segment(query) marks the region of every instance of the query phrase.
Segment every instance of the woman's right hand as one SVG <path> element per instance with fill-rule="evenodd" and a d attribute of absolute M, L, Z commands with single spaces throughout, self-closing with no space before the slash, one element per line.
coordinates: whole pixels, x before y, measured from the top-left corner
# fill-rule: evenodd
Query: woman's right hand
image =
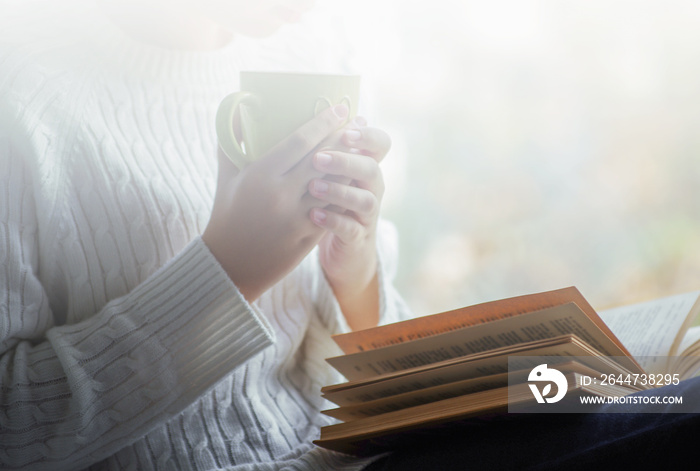
<path fill-rule="evenodd" d="M 345 105 L 338 105 L 324 111 L 274 147 L 264 156 L 239 171 L 219 148 L 218 152 L 219 172 L 212 214 L 202 238 L 244 297 L 251 302 L 291 271 L 311 250 L 324 234 L 324 230 L 312 223 L 309 217 L 309 210 L 320 205 L 318 201 L 307 193 L 309 181 L 322 175 L 310 165 L 300 165 L 305 156 L 312 152 L 346 121 L 348 110 Z"/>

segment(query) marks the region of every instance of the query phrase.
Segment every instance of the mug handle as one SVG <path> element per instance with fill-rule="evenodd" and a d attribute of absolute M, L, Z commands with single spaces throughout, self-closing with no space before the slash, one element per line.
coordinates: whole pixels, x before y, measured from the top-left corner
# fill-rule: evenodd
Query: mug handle
<path fill-rule="evenodd" d="M 216 116 L 216 132 L 219 145 L 226 156 L 240 169 L 251 163 L 255 158 L 245 153 L 237 139 L 234 132 L 234 119 L 236 112 L 241 104 L 254 102 L 254 96 L 251 92 L 239 91 L 228 95 L 223 99 L 219 105 Z"/>

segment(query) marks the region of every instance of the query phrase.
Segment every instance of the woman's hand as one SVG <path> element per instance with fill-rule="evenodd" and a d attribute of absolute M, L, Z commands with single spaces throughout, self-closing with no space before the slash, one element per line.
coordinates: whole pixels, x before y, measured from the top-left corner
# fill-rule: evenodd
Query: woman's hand
<path fill-rule="evenodd" d="M 217 186 L 212 214 L 202 238 L 244 297 L 251 302 L 292 270 L 319 241 L 325 232 L 323 227 L 312 223 L 308 214 L 319 202 L 308 195 L 307 189 L 311 180 L 321 174 L 310 166 L 299 164 L 342 125 L 348 114 L 346 105 L 338 105 L 321 113 L 272 149 L 263 157 L 239 171 L 219 149 L 219 169 Z"/>
<path fill-rule="evenodd" d="M 319 227 L 328 231 L 319 244 L 321 265 L 349 324 L 354 330 L 375 326 L 379 319 L 379 299 L 377 274 L 376 231 L 384 185 L 379 163 L 388 152 L 391 145 L 388 135 L 379 129 L 364 126 L 364 120 L 356 119 L 357 128 L 345 130 L 335 150 L 324 149 L 313 155 L 313 167 L 325 176 L 311 180 L 308 187 L 310 194 L 325 204 L 310 210 L 310 218 Z"/>

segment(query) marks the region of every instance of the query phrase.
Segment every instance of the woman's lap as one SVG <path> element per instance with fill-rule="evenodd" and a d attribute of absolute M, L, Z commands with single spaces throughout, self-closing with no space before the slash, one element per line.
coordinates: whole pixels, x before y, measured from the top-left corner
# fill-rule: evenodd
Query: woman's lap
<path fill-rule="evenodd" d="M 700 431 L 700 413 L 646 413 L 629 406 L 607 405 L 601 406 L 598 413 L 566 414 L 506 414 L 486 418 L 467 420 L 450 427 L 434 431 L 420 440 L 379 460 L 368 467 L 366 471 L 468 469 L 472 470 L 513 469 L 589 469 L 593 466 L 642 466 L 646 469 L 653 466 L 676 467 L 683 469 L 686 463 L 698 463 L 700 457 L 697 442 Z M 700 377 L 674 386 L 663 388 L 664 392 L 683 398 L 685 410 L 700 411 Z M 660 390 L 649 390 L 637 395 L 657 395 Z"/>

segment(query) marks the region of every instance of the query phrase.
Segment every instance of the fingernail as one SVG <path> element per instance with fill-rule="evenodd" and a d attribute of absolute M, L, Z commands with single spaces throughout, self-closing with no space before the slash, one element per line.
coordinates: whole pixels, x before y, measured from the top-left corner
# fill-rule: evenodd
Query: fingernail
<path fill-rule="evenodd" d="M 356 130 L 348 130 L 344 132 L 346 136 L 349 141 L 352 142 L 358 141 L 361 137 L 362 135 L 360 131 Z"/>
<path fill-rule="evenodd" d="M 312 219 L 316 224 L 320 225 L 324 225 L 326 220 L 326 213 L 321 210 L 317 208 L 316 209 L 312 211 Z"/>
<path fill-rule="evenodd" d="M 316 161 L 318 165 L 323 166 L 327 166 L 331 163 L 332 157 L 330 154 L 324 153 L 320 153 L 316 154 Z"/>
<path fill-rule="evenodd" d="M 325 181 L 319 180 L 315 180 L 313 184 L 314 191 L 319 194 L 325 194 L 328 192 L 329 186 Z"/>
<path fill-rule="evenodd" d="M 363 127 L 367 125 L 367 123 L 366 119 L 360 116 L 356 116 L 358 117 L 355 117 L 354 122 L 357 126 Z"/>
<path fill-rule="evenodd" d="M 349 114 L 349 109 L 347 105 L 343 103 L 336 105 L 333 108 L 333 113 L 340 119 L 346 119 Z"/>

